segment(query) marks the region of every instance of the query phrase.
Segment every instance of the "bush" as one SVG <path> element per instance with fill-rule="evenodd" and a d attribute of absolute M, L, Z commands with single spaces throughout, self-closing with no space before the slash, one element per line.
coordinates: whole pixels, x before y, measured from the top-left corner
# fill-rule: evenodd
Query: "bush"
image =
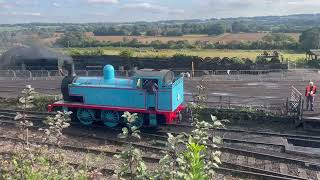
<path fill-rule="evenodd" d="M 245 62 L 241 59 L 237 57 L 234 57 L 230 59 L 230 62 L 237 64 L 244 64 Z"/>
<path fill-rule="evenodd" d="M 256 59 L 256 63 L 259 64 L 267 64 L 268 63 L 267 59 L 260 56 L 259 55 Z"/>
<path fill-rule="evenodd" d="M 181 53 L 177 53 L 173 55 L 172 58 L 175 59 L 185 58 L 189 56 L 188 55 Z"/>
<path fill-rule="evenodd" d="M 133 57 L 134 53 L 132 50 L 124 50 L 120 52 L 119 55 L 121 57 L 123 57 L 128 58 Z"/>
<path fill-rule="evenodd" d="M 35 96 L 33 103 L 35 107 L 34 108 L 35 110 L 42 111 L 47 111 L 47 109 L 48 105 L 53 103 L 57 101 L 57 98 L 56 98 L 52 96 L 45 96 L 37 95 L 39 96 Z"/>
<path fill-rule="evenodd" d="M 301 66 L 305 66 L 303 65 L 308 64 L 307 60 L 304 58 L 300 58 L 295 61 L 296 65 L 300 67 Z"/>
<path fill-rule="evenodd" d="M 248 58 L 246 58 L 243 60 L 245 64 L 252 65 L 254 62 Z"/>

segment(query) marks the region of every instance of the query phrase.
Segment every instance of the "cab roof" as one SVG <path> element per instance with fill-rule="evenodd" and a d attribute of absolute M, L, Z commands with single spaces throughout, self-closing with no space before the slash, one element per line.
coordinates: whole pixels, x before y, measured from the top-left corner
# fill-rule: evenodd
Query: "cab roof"
<path fill-rule="evenodd" d="M 174 73 L 172 71 L 168 70 L 164 70 L 146 69 L 140 69 L 135 71 L 133 76 L 137 78 L 150 77 L 158 79 L 161 79 L 163 82 L 168 83 L 173 82 L 174 80 Z"/>

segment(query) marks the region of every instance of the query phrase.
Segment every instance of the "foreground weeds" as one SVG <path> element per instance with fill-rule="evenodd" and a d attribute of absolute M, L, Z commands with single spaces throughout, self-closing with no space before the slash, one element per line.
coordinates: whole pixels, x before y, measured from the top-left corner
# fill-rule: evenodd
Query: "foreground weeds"
<path fill-rule="evenodd" d="M 30 109 L 34 107 L 34 99 L 37 94 L 29 84 L 22 92 L 22 96 L 19 100 L 19 106 L 23 109 L 22 113 L 17 113 L 15 119 L 20 130 L 16 136 L 22 140 L 19 142 L 15 142 L 13 149 L 9 150 L 7 153 L 3 152 L 0 159 L 0 173 L 1 171 L 0 179 L 42 180 L 78 179 L 83 180 L 89 179 L 92 175 L 87 169 L 80 166 L 73 165 L 66 162 L 64 155 L 56 151 L 52 151 L 49 146 L 34 144 L 29 142 L 30 135 L 29 130 L 33 125 L 26 112 Z M 62 130 L 69 126 L 70 116 L 71 112 L 60 112 L 54 117 L 48 117 L 46 123 L 49 127 L 46 129 L 40 129 L 46 136 L 45 141 L 54 141 L 55 144 L 59 145 L 62 135 Z"/>
<path fill-rule="evenodd" d="M 223 127 L 223 121 L 219 121 L 215 116 L 211 116 L 211 122 L 205 122 L 199 117 L 198 112 L 205 107 L 205 102 L 206 98 L 203 93 L 206 88 L 202 85 L 198 85 L 199 94 L 194 97 L 197 102 L 190 105 L 188 109 L 191 116 L 191 121 L 195 128 L 190 134 L 168 134 L 167 145 L 167 149 L 163 152 L 163 156 L 158 164 L 156 162 L 153 166 L 157 167 L 155 171 L 151 171 L 147 165 L 143 160 L 143 151 L 133 146 L 133 141 L 139 141 L 140 137 L 140 130 L 133 124 L 138 117 L 136 113 L 125 112 L 122 117 L 125 121 L 126 127 L 123 128 L 119 138 L 126 139 L 127 143 L 123 151 L 114 156 L 121 164 L 115 169 L 113 178 L 118 179 L 143 180 L 147 179 L 154 180 L 206 180 L 213 179 L 215 175 L 215 170 L 221 163 L 220 158 L 221 152 L 217 149 L 221 143 L 221 138 L 217 137 L 212 137 L 212 129 Z M 20 130 L 16 135 L 21 138 L 21 143 L 16 143 L 8 153 L 2 153 L 0 160 L 0 169 L 1 175 L 0 179 L 44 180 L 76 179 L 82 180 L 97 179 L 104 178 L 102 173 L 97 169 L 91 168 L 87 166 L 88 162 L 84 162 L 79 164 L 73 164 L 66 161 L 66 155 L 52 147 L 45 145 L 41 145 L 30 143 L 29 138 L 34 136 L 29 134 L 29 130 L 33 125 L 27 114 L 27 109 L 34 107 L 34 99 L 37 94 L 31 86 L 27 86 L 20 101 L 24 113 L 18 113 L 15 119 L 18 123 Z M 46 136 L 42 141 L 53 145 L 59 148 L 64 138 L 62 131 L 70 126 L 70 118 L 71 112 L 59 112 L 53 117 L 48 117 L 45 123 L 48 127 L 39 129 Z M 99 167 L 99 169 L 107 168 L 109 167 Z"/>

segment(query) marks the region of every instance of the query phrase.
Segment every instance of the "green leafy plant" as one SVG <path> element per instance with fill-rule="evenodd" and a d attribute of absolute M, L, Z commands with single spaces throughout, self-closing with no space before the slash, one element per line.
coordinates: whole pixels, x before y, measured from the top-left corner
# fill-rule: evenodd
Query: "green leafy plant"
<path fill-rule="evenodd" d="M 133 122 L 138 118 L 138 114 L 136 113 L 132 114 L 128 112 L 126 112 L 121 116 L 125 119 L 125 123 L 128 125 L 122 129 L 122 134 L 119 135 L 120 138 L 127 138 L 129 139 L 129 143 L 125 150 L 120 153 L 120 154 L 114 156 L 121 161 L 121 164 L 119 168 L 115 172 L 115 176 L 119 178 L 120 179 L 132 179 L 130 180 L 137 179 L 147 179 L 148 177 L 148 173 L 147 168 L 142 158 L 142 154 L 140 150 L 139 149 L 134 147 L 131 142 L 130 139 L 131 136 L 135 138 L 140 139 L 140 135 L 139 134 L 140 132 L 137 127 L 133 125 Z"/>
<path fill-rule="evenodd" d="M 49 128 L 45 129 L 40 128 L 39 130 L 40 130 L 44 131 L 47 136 L 47 138 L 46 140 L 55 142 L 58 145 L 60 145 L 61 139 L 63 136 L 63 132 L 62 134 L 63 129 L 67 128 L 70 126 L 70 122 L 71 120 L 70 116 L 72 113 L 71 111 L 67 112 L 67 111 L 60 112 L 62 111 L 58 111 L 55 117 L 47 117 L 46 121 L 43 122 L 49 126 Z"/>
<path fill-rule="evenodd" d="M 0 159 L 0 165 L 1 165 L 0 169 L 3 173 L 0 175 L 1 179 L 14 179 L 37 180 L 51 180 L 70 179 L 89 180 L 91 173 L 85 168 L 79 167 L 81 168 L 75 168 L 66 162 L 63 156 L 54 154 L 42 148 L 42 150 L 37 153 L 33 154 L 23 150 L 16 152 L 15 153 L 10 160 L 4 160 Z"/>
<path fill-rule="evenodd" d="M 207 173 L 205 171 L 205 154 L 203 153 L 206 149 L 205 145 L 201 145 L 197 143 L 196 142 L 191 135 L 189 138 L 187 144 L 187 148 L 185 152 L 178 158 L 179 165 L 181 166 L 180 169 L 182 170 L 186 170 L 182 173 L 183 175 L 183 179 L 193 180 L 197 180 L 208 179 L 207 177 L 208 177 Z"/>
<path fill-rule="evenodd" d="M 167 150 L 164 151 L 165 156 L 159 161 L 159 166 L 155 174 L 155 179 L 161 179 L 168 180 L 181 178 L 183 175 L 180 171 L 179 163 L 178 158 L 181 154 L 183 150 L 183 146 L 185 142 L 185 139 L 186 135 L 182 134 L 175 136 L 170 133 L 168 133 L 167 146 Z"/>
<path fill-rule="evenodd" d="M 46 111 L 49 104 L 51 104 L 57 101 L 58 99 L 59 101 L 59 97 L 57 96 L 49 96 L 37 94 L 37 95 L 34 96 L 34 98 L 33 102 L 34 106 L 33 109 L 35 109 L 39 111 Z"/>
<path fill-rule="evenodd" d="M 22 92 L 22 96 L 19 100 L 19 107 L 22 108 L 22 113 L 18 112 L 17 112 L 15 117 L 14 120 L 18 121 L 18 123 L 17 125 L 19 126 L 21 133 L 20 131 L 19 135 L 21 134 L 22 135 L 22 139 L 26 142 L 28 148 L 29 144 L 29 127 L 33 126 L 33 124 L 28 118 L 27 120 L 27 115 L 26 111 L 34 107 L 33 103 L 34 99 L 34 97 L 37 93 L 35 92 L 34 88 L 31 87 L 31 85 L 27 85 L 25 89 Z M 26 134 L 23 133 L 26 131 Z"/>
<path fill-rule="evenodd" d="M 188 111 L 190 112 L 192 124 L 195 128 L 189 135 L 185 134 L 177 135 L 176 137 L 171 134 L 168 134 L 168 149 L 165 153 L 166 155 L 160 160 L 160 169 L 156 172 L 159 174 L 155 177 L 162 179 L 181 179 L 196 180 L 200 179 L 202 180 L 213 179 L 215 174 L 215 168 L 218 168 L 221 162 L 220 159 L 221 152 L 217 149 L 222 142 L 222 138 L 214 136 L 214 129 L 223 127 L 223 122 L 228 122 L 225 120 L 221 121 L 211 114 L 211 121 L 207 121 L 201 120 L 201 117 L 199 113 L 207 107 L 206 103 L 207 97 L 205 91 L 206 83 L 202 80 L 197 87 L 197 93 L 193 95 L 194 102 L 188 105 Z"/>
<path fill-rule="evenodd" d="M 15 148 L 11 151 L 12 155 L 8 158 L 0 158 L 0 171 L 3 173 L 0 175 L 1 179 L 17 179 L 34 180 L 77 179 L 87 180 L 92 175 L 85 169 L 76 169 L 65 161 L 64 155 L 50 151 L 47 146 L 43 146 L 29 143 L 29 135 L 28 128 L 34 125 L 32 123 L 28 118 L 26 111 L 34 107 L 34 99 L 37 94 L 29 84 L 22 92 L 23 96 L 19 100 L 20 106 L 23 110 L 22 113 L 17 113 L 15 120 L 19 121 L 18 125 L 22 131 L 23 139 L 27 144 L 26 149 L 23 142 L 22 145 L 23 148 Z M 62 129 L 63 129 L 69 126 L 70 117 L 69 119 L 70 112 L 59 112 L 54 118 L 49 117 L 47 123 L 50 127 L 44 130 L 50 138 L 55 138 L 58 145 L 58 143 L 62 135 Z M 24 134 L 25 129 L 27 133 L 25 138 Z"/>
<path fill-rule="evenodd" d="M 199 117 L 202 110 L 206 108 L 207 108 L 207 106 L 206 102 L 208 98 L 207 99 L 206 90 L 207 89 L 206 87 L 207 83 L 203 78 L 196 87 L 197 88 L 197 92 L 192 95 L 192 102 L 187 104 L 187 112 L 188 112 L 190 116 L 190 120 L 193 122 L 195 117 L 196 118 Z"/>
<path fill-rule="evenodd" d="M 156 171 L 155 178 L 158 179 L 163 179 L 167 180 L 172 179 L 181 179 L 196 180 L 200 179 L 202 180 L 213 179 L 215 174 L 215 168 L 218 168 L 220 163 L 221 163 L 220 158 L 221 152 L 217 149 L 222 142 L 222 138 L 214 136 L 213 131 L 216 128 L 223 127 L 222 121 L 217 120 L 216 116 L 211 116 L 212 121 L 210 122 L 201 121 L 195 118 L 194 125 L 195 129 L 188 135 L 183 133 L 176 136 L 169 133 L 168 136 L 167 149 L 164 153 L 166 154 L 160 161 L 158 170 Z"/>
<path fill-rule="evenodd" d="M 127 126 L 127 127 L 122 128 L 122 134 L 119 134 L 119 137 L 122 138 L 127 138 L 131 136 L 139 139 L 141 138 L 139 134 L 140 132 L 140 131 L 137 127 L 133 125 L 137 118 L 138 118 L 138 114 L 136 113 L 130 114 L 132 113 L 126 112 L 124 112 L 124 114 L 122 116 L 124 119 Z"/>

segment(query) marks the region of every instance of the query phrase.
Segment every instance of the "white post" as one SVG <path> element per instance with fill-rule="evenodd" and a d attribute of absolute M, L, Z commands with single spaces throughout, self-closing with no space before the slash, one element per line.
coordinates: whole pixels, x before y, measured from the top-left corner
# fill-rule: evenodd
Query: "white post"
<path fill-rule="evenodd" d="M 192 77 L 194 77 L 194 62 L 192 60 Z"/>

